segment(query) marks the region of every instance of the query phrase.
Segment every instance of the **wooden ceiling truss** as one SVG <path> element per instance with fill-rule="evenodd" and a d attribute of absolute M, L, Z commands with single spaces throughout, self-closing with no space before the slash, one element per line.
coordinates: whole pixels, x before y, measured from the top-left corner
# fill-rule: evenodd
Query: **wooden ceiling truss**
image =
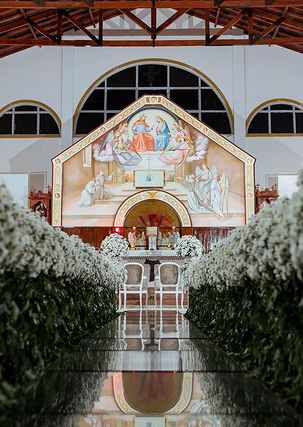
<path fill-rule="evenodd" d="M 72 1 L 46 0 L 23 1 L 19 0 L 0 0 L 0 58 L 32 46 L 196 46 L 267 45 L 279 45 L 303 53 L 303 0 L 198 0 L 102 0 L 76 0 Z M 112 38 L 104 37 L 104 22 L 120 15 L 133 23 L 145 34 L 141 39 L 123 36 Z M 177 37 L 169 39 L 165 31 L 180 18 L 186 14 L 201 21 L 201 37 L 188 37 L 188 33 L 181 28 Z M 171 16 L 158 25 L 157 20 L 157 9 L 171 9 Z M 150 10 L 150 23 L 142 20 L 136 9 Z M 233 36 L 232 29 L 239 29 L 244 36 Z M 81 32 L 82 37 L 73 36 L 73 31 Z"/>

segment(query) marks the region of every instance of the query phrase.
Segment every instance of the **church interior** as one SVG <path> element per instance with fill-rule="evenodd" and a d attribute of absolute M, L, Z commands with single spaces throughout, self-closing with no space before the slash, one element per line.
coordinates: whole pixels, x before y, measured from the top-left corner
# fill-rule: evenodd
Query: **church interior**
<path fill-rule="evenodd" d="M 4 425 L 72 427 L 203 427 L 303 425 L 302 314 L 302 279 L 303 145 L 303 0 L 270 0 L 78 0 L 4 0 L 0 2 L 0 242 L 0 281 L 3 285 L 4 317 L 0 321 L 7 367 L 0 366 L 0 407 L 3 394 Z M 290 307 L 283 301 L 294 301 L 295 315 L 289 320 Z M 20 279 L 20 289 L 29 289 L 22 295 L 13 287 Z M 28 381 L 34 381 L 32 388 L 22 396 Z M 58 355 L 66 343 L 68 356 Z M 282 351 L 281 336 L 288 343 Z M 20 419 L 13 413 L 17 403 Z M 247 378 L 252 370 L 257 378 Z"/>

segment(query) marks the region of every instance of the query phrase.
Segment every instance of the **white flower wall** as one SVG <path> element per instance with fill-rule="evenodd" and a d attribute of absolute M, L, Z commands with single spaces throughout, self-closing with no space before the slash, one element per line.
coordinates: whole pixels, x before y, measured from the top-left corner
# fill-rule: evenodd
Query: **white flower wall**
<path fill-rule="evenodd" d="M 52 227 L 37 215 L 18 207 L 14 202 L 3 184 L 0 184 L 0 273 L 8 272 L 21 271 L 28 277 L 34 278 L 40 275 L 46 275 L 59 278 L 63 278 L 68 281 L 76 280 L 102 287 L 108 286 L 112 287 L 121 285 L 126 274 L 123 266 L 102 254 L 89 245 L 84 243 L 76 236 L 70 236 L 63 232 Z"/>
<path fill-rule="evenodd" d="M 188 267 L 184 273 L 184 278 L 188 284 L 197 288 L 204 285 L 213 286 L 220 290 L 235 286 L 244 286 L 253 282 L 259 283 L 274 282 L 286 282 L 294 278 L 303 281 L 303 172 L 299 180 L 299 189 L 290 199 L 282 198 L 271 205 L 265 206 L 259 214 L 253 217 L 248 225 L 236 229 L 226 238 L 215 245 L 211 252 L 188 264 Z"/>

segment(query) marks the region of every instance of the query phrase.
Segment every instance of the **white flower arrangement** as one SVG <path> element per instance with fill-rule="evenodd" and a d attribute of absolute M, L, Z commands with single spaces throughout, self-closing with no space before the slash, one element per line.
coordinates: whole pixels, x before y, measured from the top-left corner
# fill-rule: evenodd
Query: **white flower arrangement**
<path fill-rule="evenodd" d="M 195 258 L 199 257 L 204 253 L 204 249 L 201 242 L 194 236 L 190 235 L 185 235 L 180 238 L 176 245 L 175 250 L 177 255 L 182 257 L 186 257 Z"/>
<path fill-rule="evenodd" d="M 129 246 L 128 242 L 123 236 L 118 234 L 119 233 L 112 233 L 104 239 L 100 246 L 103 255 L 107 256 L 111 258 L 118 258 L 118 259 L 124 256 L 127 252 L 129 248 Z"/>
<path fill-rule="evenodd" d="M 26 277 L 37 277 L 41 275 L 48 275 L 53 277 L 62 278 L 68 281 L 76 280 L 102 287 L 107 286 L 118 286 L 123 283 L 125 276 L 125 270 L 123 266 L 113 261 L 82 241 L 78 236 L 71 236 L 51 226 L 37 214 L 21 208 L 13 201 L 4 184 L 0 184 L 0 274 L 5 272 L 22 271 Z"/>
<path fill-rule="evenodd" d="M 298 191 L 294 193 L 291 199 L 281 198 L 274 203 L 265 207 L 256 215 L 252 217 L 248 225 L 236 228 L 228 237 L 218 242 L 210 252 L 189 264 L 184 274 L 184 280 L 190 285 L 197 287 L 204 285 L 215 286 L 219 291 L 232 286 L 242 286 L 247 283 L 286 282 L 292 278 L 303 281 L 303 172 L 299 180 L 300 187 Z"/>

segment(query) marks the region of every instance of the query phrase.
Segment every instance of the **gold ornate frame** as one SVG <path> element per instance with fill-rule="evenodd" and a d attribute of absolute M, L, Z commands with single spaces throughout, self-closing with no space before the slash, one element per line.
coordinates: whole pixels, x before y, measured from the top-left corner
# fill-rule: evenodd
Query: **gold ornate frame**
<path fill-rule="evenodd" d="M 123 227 L 126 215 L 135 205 L 143 201 L 153 199 L 162 201 L 166 203 L 172 207 L 177 213 L 180 219 L 182 227 L 191 227 L 191 219 L 189 214 L 186 208 L 181 201 L 171 194 L 161 190 L 144 190 L 146 191 L 141 191 L 131 196 L 124 201 L 120 206 L 116 214 L 114 221 L 114 227 Z"/>
<path fill-rule="evenodd" d="M 255 185 L 254 168 L 255 158 L 251 156 L 243 150 L 191 115 L 174 103 L 162 95 L 145 95 L 140 98 L 103 124 L 98 127 L 54 158 L 52 159 L 53 167 L 53 189 L 52 226 L 61 226 L 62 210 L 62 199 L 63 165 L 66 161 L 89 145 L 98 138 L 142 108 L 148 106 L 159 106 L 164 108 L 176 115 L 216 143 L 237 158 L 242 161 L 244 165 L 245 187 L 245 204 L 246 224 L 255 212 L 254 183 Z"/>

